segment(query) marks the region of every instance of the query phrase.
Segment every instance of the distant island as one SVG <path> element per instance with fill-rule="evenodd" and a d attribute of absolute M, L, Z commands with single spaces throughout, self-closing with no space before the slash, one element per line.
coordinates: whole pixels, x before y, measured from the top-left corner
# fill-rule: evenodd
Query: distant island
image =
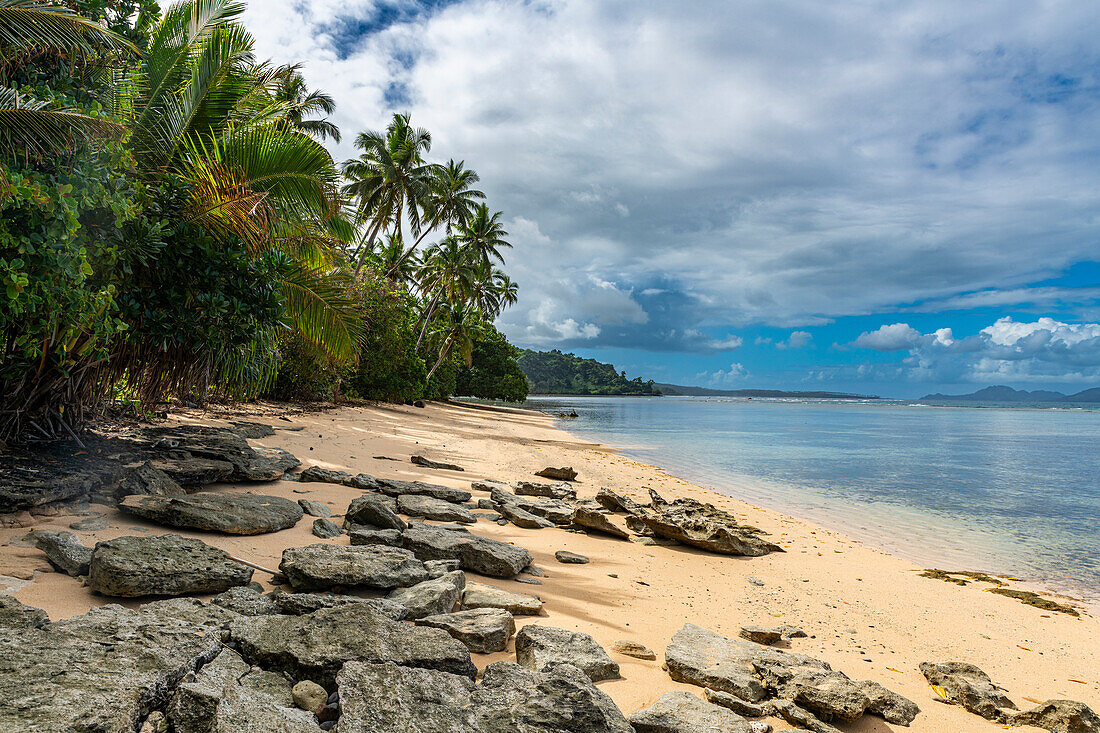
<path fill-rule="evenodd" d="M 660 383 L 656 383 L 656 387 L 665 395 L 698 396 L 727 396 L 753 398 L 794 398 L 817 399 L 882 399 L 876 395 L 864 395 L 838 392 L 818 391 L 792 391 L 757 389 L 748 389 L 726 390 Z"/>
<path fill-rule="evenodd" d="M 1002 385 L 988 387 L 969 394 L 949 395 L 938 393 L 926 395 L 920 399 L 924 401 L 972 401 L 995 402 L 1055 402 L 1078 403 L 1100 403 L 1100 388 L 1092 388 L 1068 395 L 1056 391 L 1038 390 L 1032 391 L 1018 390 Z"/>
<path fill-rule="evenodd" d="M 626 373 L 617 371 L 613 365 L 579 357 L 571 353 L 564 353 L 556 349 L 549 351 L 537 351 L 519 349 L 518 365 L 529 381 L 529 394 L 589 395 L 616 396 L 654 396 L 662 394 L 652 380 L 643 381 L 639 378 L 627 379 Z"/>

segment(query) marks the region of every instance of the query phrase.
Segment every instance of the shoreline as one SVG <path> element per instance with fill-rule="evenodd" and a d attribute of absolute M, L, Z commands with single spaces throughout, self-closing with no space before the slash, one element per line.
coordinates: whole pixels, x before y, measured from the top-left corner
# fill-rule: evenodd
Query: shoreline
<path fill-rule="evenodd" d="M 671 681 L 660 662 L 669 638 L 687 621 L 731 637 L 742 624 L 794 624 L 811 636 L 791 642 L 791 650 L 822 659 L 856 679 L 872 679 L 913 700 L 923 709 L 909 731 L 989 731 L 992 724 L 961 709 L 937 703 L 916 664 L 925 661 L 968 660 L 985 670 L 1024 709 L 1032 699 L 1070 698 L 1100 709 L 1100 623 L 1087 613 L 1078 618 L 1044 611 L 984 591 L 979 583 L 962 587 L 918 576 L 919 566 L 814 523 L 716 493 L 555 426 L 552 416 L 520 408 L 497 408 L 459 403 L 430 403 L 426 409 L 392 405 L 355 406 L 293 415 L 275 437 L 251 441 L 256 445 L 287 448 L 309 465 L 466 488 L 477 480 L 534 480 L 533 472 L 548 465 L 571 465 L 581 473 L 575 487 L 585 497 L 604 487 L 645 502 L 650 487 L 670 499 L 684 495 L 711 503 L 768 532 L 786 551 L 756 558 L 715 555 L 684 547 L 652 546 L 558 529 L 528 530 L 479 520 L 473 531 L 528 548 L 545 574 L 540 585 L 471 577 L 514 592 L 539 594 L 545 602 L 545 616 L 517 618 L 519 625 L 532 622 L 590 633 L 606 649 L 619 639 L 638 641 L 658 653 L 656 662 L 614 655 L 624 678 L 599 684 L 627 714 L 650 704 L 664 692 L 680 689 L 700 694 L 701 689 Z M 29 574 L 12 593 L 21 601 L 46 609 L 55 621 L 116 600 L 93 596 L 73 578 L 49 571 L 41 553 L 15 542 L 28 528 L 0 528 L 0 575 Z M 272 568 L 285 547 L 317 543 L 306 521 L 275 534 L 241 537 L 165 529 L 94 505 L 107 516 L 109 528 L 95 532 L 76 532 L 86 544 L 136 532 L 173 532 L 198 538 Z M 278 481 L 270 484 L 226 485 L 223 489 L 325 501 L 339 514 L 361 492 L 346 486 Z M 407 457 L 416 453 L 464 466 L 463 473 L 412 466 Z M 904 730 L 873 717 L 841 728 L 861 732 Z M 74 516 L 27 517 L 41 529 L 66 529 Z M 559 565 L 553 554 L 563 548 L 592 558 L 588 565 Z M 262 406 L 232 415 L 262 422 L 276 421 L 272 408 Z M 511 642 L 507 652 L 474 656 L 477 666 L 515 657 Z M 188 423 L 217 423 L 224 415 L 186 413 L 178 420 Z M 347 543 L 346 536 L 326 542 Z"/>

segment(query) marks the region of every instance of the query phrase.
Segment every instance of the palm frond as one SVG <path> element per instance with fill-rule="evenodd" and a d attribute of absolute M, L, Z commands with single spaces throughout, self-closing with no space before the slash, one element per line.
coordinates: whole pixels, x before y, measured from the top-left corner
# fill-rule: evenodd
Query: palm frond
<path fill-rule="evenodd" d="M 289 265 L 284 273 L 281 290 L 287 319 L 308 341 L 322 348 L 336 359 L 349 359 L 355 356 L 362 329 L 362 320 L 355 301 L 350 292 L 350 279 L 336 273 L 309 267 L 297 263 Z"/>
<path fill-rule="evenodd" d="M 138 53 L 138 49 L 129 40 L 86 17 L 61 4 L 39 0 L 0 0 L 0 46 L 19 49 L 30 48 L 55 48 L 69 55 L 86 56 L 100 50 L 108 50 Z"/>
<path fill-rule="evenodd" d="M 6 160 L 21 154 L 35 156 L 53 153 L 70 148 L 77 143 L 97 138 L 123 138 L 127 128 L 116 123 L 70 110 L 51 108 L 45 102 L 23 99 L 15 89 L 0 89 L 0 155 Z"/>

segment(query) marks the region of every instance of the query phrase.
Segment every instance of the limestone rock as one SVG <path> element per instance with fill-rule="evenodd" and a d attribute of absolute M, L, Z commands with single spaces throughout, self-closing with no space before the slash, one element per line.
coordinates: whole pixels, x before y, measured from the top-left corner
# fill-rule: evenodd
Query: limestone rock
<path fill-rule="evenodd" d="M 247 586 L 240 586 L 228 590 L 212 598 L 211 602 L 217 605 L 243 615 L 252 616 L 277 614 L 279 610 L 271 598 L 253 587 Z"/>
<path fill-rule="evenodd" d="M 1083 703 L 1069 700 L 1048 700 L 1034 708 L 1014 714 L 1006 714 L 1006 722 L 1013 726 L 1032 726 L 1056 733 L 1100 733 L 1100 717 L 1088 706 Z"/>
<path fill-rule="evenodd" d="M 574 511 L 571 523 L 582 528 L 606 534 L 622 539 L 629 539 L 630 535 L 624 530 L 611 522 L 602 512 L 583 506 L 577 506 Z"/>
<path fill-rule="evenodd" d="M 316 733 L 317 729 L 314 715 L 302 711 L 279 705 L 266 695 L 255 692 L 242 685 L 229 687 L 219 701 L 215 715 L 212 733 Z"/>
<path fill-rule="evenodd" d="M 530 553 L 525 549 L 496 540 L 438 527 L 417 524 L 411 526 L 401 535 L 402 546 L 409 549 L 421 560 L 459 560 L 465 570 L 489 576 L 511 578 L 533 562 Z"/>
<path fill-rule="evenodd" d="M 535 475 L 539 476 L 557 481 L 572 481 L 576 479 L 578 473 L 571 467 L 547 467 L 535 473 Z"/>
<path fill-rule="evenodd" d="M 424 563 L 430 578 L 437 578 L 447 574 L 461 569 L 461 562 L 457 560 L 429 560 Z"/>
<path fill-rule="evenodd" d="M 340 526 L 336 524 L 327 518 L 319 518 L 314 520 L 311 530 L 312 534 L 322 539 L 330 539 L 340 536 L 343 532 Z"/>
<path fill-rule="evenodd" d="M 888 722 L 905 726 L 910 725 L 920 711 L 917 704 L 873 681 L 860 681 L 856 683 L 862 691 L 871 701 L 866 711 L 880 716 Z"/>
<path fill-rule="evenodd" d="M 476 519 L 469 510 L 456 504 L 429 496 L 408 494 L 397 496 L 397 511 L 410 516 L 420 517 L 434 521 L 449 522 L 456 522 L 470 524 L 476 523 Z"/>
<path fill-rule="evenodd" d="M 748 721 L 729 710 L 709 703 L 686 691 L 674 691 L 663 694 L 651 707 L 631 713 L 628 719 L 637 733 L 711 733 L 716 730 L 725 733 L 753 733 Z"/>
<path fill-rule="evenodd" d="M 988 675 L 975 665 L 963 662 L 952 662 L 940 663 L 922 662 L 919 666 L 920 670 L 930 684 L 942 687 L 947 696 L 947 702 L 960 705 L 969 711 L 990 720 L 999 720 L 1002 714 L 1002 709 L 1015 710 L 1016 706 L 1008 696 L 993 684 Z"/>
<path fill-rule="evenodd" d="M 327 593 L 278 593 L 273 595 L 273 601 L 279 613 L 290 615 L 305 615 L 322 609 L 339 607 L 351 604 L 366 604 L 379 613 L 396 621 L 404 620 L 408 614 L 408 609 L 385 598 L 364 599 L 360 597 Z"/>
<path fill-rule="evenodd" d="M 595 501 L 609 511 L 623 512 L 633 515 L 645 514 L 646 510 L 643 506 L 631 499 L 605 488 L 600 488 L 595 497 Z"/>
<path fill-rule="evenodd" d="M 431 669 L 421 669 L 400 666 L 392 662 L 362 663 L 353 661 L 344 665 L 336 680 L 339 687 L 341 712 L 340 733 L 374 733 L 381 730 L 390 733 L 465 733 L 478 730 L 471 725 L 470 713 L 467 709 L 474 684 L 468 677 Z"/>
<path fill-rule="evenodd" d="M 590 562 L 589 558 L 583 555 L 564 550 L 555 552 L 555 560 L 564 564 L 586 564 Z"/>
<path fill-rule="evenodd" d="M 31 606 L 22 603 L 10 595 L 0 595 L 0 630 L 34 628 L 40 628 L 49 623 L 49 617 L 44 610 Z"/>
<path fill-rule="evenodd" d="M 335 587 L 350 587 L 361 586 L 386 589 L 413 585 L 427 579 L 427 572 L 423 564 L 408 550 L 379 545 L 349 546 L 326 544 L 316 544 L 303 547 L 292 547 L 284 550 L 279 568 L 296 590 L 323 590 Z"/>
<path fill-rule="evenodd" d="M 462 595 L 462 609 L 473 609 L 492 608 L 505 610 L 513 615 L 539 615 L 542 609 L 543 603 L 537 596 L 514 593 L 492 586 L 476 584 L 469 584 Z"/>
<path fill-rule="evenodd" d="M 292 693 L 294 704 L 301 709 L 312 712 L 328 702 L 328 693 L 323 687 L 309 680 L 303 680 L 295 684 L 292 689 Z"/>
<path fill-rule="evenodd" d="M 759 530 L 739 526 L 735 517 L 710 505 L 681 497 L 670 503 L 653 502 L 659 512 L 633 515 L 656 535 L 716 553 L 743 556 L 760 556 L 773 552 L 783 552 L 782 548 L 763 539 Z"/>
<path fill-rule="evenodd" d="M 764 627 L 749 625 L 740 627 L 739 636 L 744 639 L 763 645 L 771 645 L 782 639 L 799 638 L 804 638 L 806 634 L 802 630 L 792 626 L 786 625 L 775 627 Z"/>
<path fill-rule="evenodd" d="M 432 460 L 420 455 L 413 455 L 410 460 L 414 464 L 422 467 L 441 470 L 448 470 L 461 472 L 465 469 L 456 464 L 449 463 Z"/>
<path fill-rule="evenodd" d="M 154 467 L 151 462 L 147 461 L 131 471 L 121 480 L 115 493 L 116 497 L 121 498 L 131 495 L 146 495 L 181 496 L 186 493 L 182 487 L 165 472 Z"/>
<path fill-rule="evenodd" d="M 822 721 L 790 700 L 776 700 L 765 704 L 769 715 L 781 718 L 800 729 L 810 730 L 814 733 L 842 733 L 837 728 Z"/>
<path fill-rule="evenodd" d="M 514 504 L 505 504 L 499 504 L 499 511 L 501 515 L 513 523 L 516 527 L 531 529 L 536 529 L 549 528 L 555 526 L 553 523 L 546 519 L 534 515 Z"/>
<path fill-rule="evenodd" d="M 519 481 L 514 488 L 514 493 L 519 496 L 530 496 L 550 498 L 572 501 L 576 499 L 576 489 L 567 483 L 562 482 L 551 484 L 523 481 Z"/>
<path fill-rule="evenodd" d="M 450 613 L 458 602 L 465 587 L 466 577 L 460 569 L 446 574 L 438 578 L 426 580 L 410 587 L 396 589 L 388 595 L 387 599 L 408 608 L 408 619 L 418 619 L 427 616 Z"/>
<path fill-rule="evenodd" d="M 253 481 L 269 481 L 281 479 L 286 472 L 298 467 L 301 463 L 294 455 L 283 449 L 275 447 L 255 447 L 251 449 L 255 455 L 239 471 L 240 476 L 237 478 Z"/>
<path fill-rule="evenodd" d="M 581 670 L 594 682 L 620 677 L 619 667 L 590 635 L 556 628 L 531 624 L 523 627 L 517 634 L 515 644 L 518 664 L 534 671 L 542 671 L 548 666 L 559 664 L 570 664 Z"/>
<path fill-rule="evenodd" d="M 407 527 L 406 522 L 395 513 L 393 508 L 385 498 L 376 495 L 366 494 L 354 499 L 350 504 L 345 515 L 345 524 L 350 523 L 361 525 L 371 525 L 378 528 L 404 531 Z"/>
<path fill-rule="evenodd" d="M 31 533 L 30 537 L 36 547 L 44 553 L 51 565 L 60 571 L 74 577 L 88 574 L 92 555 L 92 549 L 83 545 L 73 533 L 65 531 L 60 532 L 36 530 Z"/>
<path fill-rule="evenodd" d="M 416 481 L 407 481 L 392 479 L 383 479 L 359 473 L 353 480 L 352 485 L 361 488 L 380 492 L 391 496 L 410 495 L 421 495 L 455 503 L 461 503 L 469 501 L 473 496 L 469 491 Z"/>
<path fill-rule="evenodd" d="M 234 620 L 229 627 L 232 639 L 238 643 L 246 659 L 267 669 L 285 672 L 294 679 L 311 679 L 330 689 L 335 683 L 336 673 L 348 661 L 391 662 L 405 666 L 433 669 L 473 678 L 476 670 L 465 647 L 442 630 L 413 626 L 387 618 L 369 605 L 355 603 L 333 608 L 323 609 L 304 616 L 276 616 L 244 617 Z"/>
<path fill-rule="evenodd" d="M 704 688 L 704 698 L 710 703 L 724 707 L 741 716 L 757 718 L 771 714 L 767 703 L 763 704 L 752 703 L 725 692 Z"/>
<path fill-rule="evenodd" d="M 123 512 L 165 525 L 241 535 L 251 535 L 274 532 L 294 526 L 303 516 L 302 506 L 285 498 L 243 493 L 201 492 L 185 496 L 131 495 L 119 502 L 119 509 Z"/>
<path fill-rule="evenodd" d="M 318 466 L 310 466 L 301 472 L 298 480 L 302 482 L 314 482 L 340 484 L 350 485 L 352 478 L 351 474 L 343 471 L 329 469 Z"/>
<path fill-rule="evenodd" d="M 303 498 L 298 500 L 298 503 L 305 513 L 311 516 L 322 518 L 327 518 L 332 516 L 332 511 L 330 507 L 319 502 Z"/>
<path fill-rule="evenodd" d="M 647 647 L 637 642 L 626 640 L 620 640 L 613 643 L 612 648 L 616 652 L 628 656 L 644 660 L 656 660 L 656 654 Z"/>
<path fill-rule="evenodd" d="M 442 629 L 461 642 L 472 652 L 489 653 L 502 651 L 506 648 L 508 639 L 515 631 L 514 619 L 510 613 L 502 609 L 482 608 L 428 616 L 418 619 L 415 623 L 419 625 Z"/>
<path fill-rule="evenodd" d="M 401 546 L 401 532 L 395 529 L 386 529 L 382 530 L 364 529 L 359 525 L 352 525 L 349 529 L 349 540 L 351 545 L 358 546 L 378 545 L 396 547 Z"/>
<path fill-rule="evenodd" d="M 97 543 L 93 550 L 88 583 L 93 590 L 104 595 L 126 597 L 180 595 L 194 593 L 219 593 L 233 587 L 247 584 L 252 578 L 252 569 L 228 559 L 223 552 L 196 539 L 184 538 L 176 534 L 148 537 L 127 536 Z"/>

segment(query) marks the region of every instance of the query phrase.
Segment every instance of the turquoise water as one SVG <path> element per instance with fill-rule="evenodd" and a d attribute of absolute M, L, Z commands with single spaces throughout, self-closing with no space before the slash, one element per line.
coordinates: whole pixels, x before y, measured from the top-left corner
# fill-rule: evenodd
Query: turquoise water
<path fill-rule="evenodd" d="M 526 406 L 550 412 L 575 410 L 579 417 L 558 423 L 573 434 L 621 448 L 626 455 L 659 466 L 697 484 L 842 531 L 856 539 L 929 566 L 1007 573 L 1094 601 L 1100 596 L 1100 410 L 986 406 L 949 407 L 897 402 L 833 402 L 674 397 L 532 397 Z"/>

